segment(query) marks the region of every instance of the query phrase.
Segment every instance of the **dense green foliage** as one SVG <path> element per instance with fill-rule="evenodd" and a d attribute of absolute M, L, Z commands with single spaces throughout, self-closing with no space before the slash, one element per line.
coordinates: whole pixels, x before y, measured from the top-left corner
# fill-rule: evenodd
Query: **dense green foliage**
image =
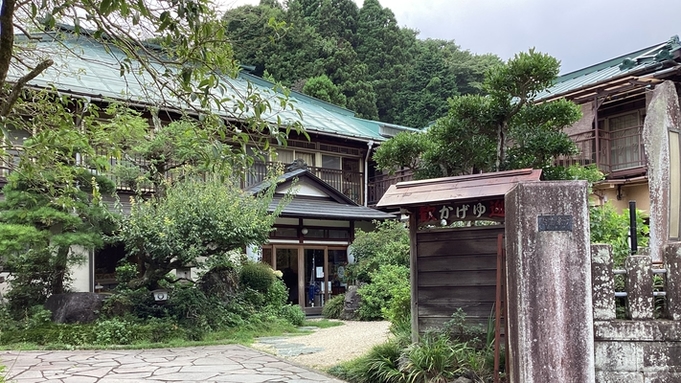
<path fill-rule="evenodd" d="M 344 310 L 345 296 L 344 294 L 340 294 L 334 296 L 326 302 L 322 310 L 322 314 L 325 318 L 334 319 L 339 319 Z"/>
<path fill-rule="evenodd" d="M 226 256 L 230 251 L 250 245 L 258 245 L 267 241 L 270 230 L 279 212 L 268 213 L 268 208 L 274 192 L 274 184 L 264 194 L 255 196 L 241 190 L 238 184 L 230 179 L 216 178 L 198 181 L 190 180 L 176 184 L 166 192 L 165 198 L 137 202 L 133 203 L 130 214 L 123 219 L 118 238 L 125 246 L 128 256 L 135 257 L 142 266 L 140 279 L 133 281 L 136 287 L 146 286 L 153 289 L 158 287 L 158 283 L 170 270 L 191 266 L 200 267 L 205 259 Z"/>
<path fill-rule="evenodd" d="M 266 291 L 258 291 L 239 283 L 237 279 L 227 279 L 226 294 L 212 294 L 216 290 L 206 289 L 205 275 L 196 283 L 162 283 L 170 298 L 165 302 L 157 302 L 146 288 L 132 289 L 126 284 L 120 284 L 106 302 L 97 321 L 91 324 L 55 324 L 51 322 L 51 313 L 40 306 L 34 306 L 27 309 L 26 314 L 21 320 L 13 320 L 4 306 L 0 312 L 0 344 L 28 343 L 39 346 L 49 345 L 53 347 L 86 347 L 120 345 L 142 345 L 158 343 L 197 341 L 204 341 L 212 339 L 229 339 L 231 333 L 237 331 L 249 333 L 268 333 L 267 329 L 292 331 L 294 326 L 303 325 L 305 316 L 300 307 L 286 304 L 287 292 L 283 281 L 276 277 L 272 269 L 266 270 L 272 278 Z M 237 261 L 229 267 L 233 273 L 239 274 L 240 269 L 251 263 Z M 120 266 L 121 271 L 127 266 Z"/>
<path fill-rule="evenodd" d="M 617 268 L 622 268 L 627 257 L 631 252 L 629 241 L 629 227 L 630 221 L 629 214 L 629 210 L 625 209 L 622 213 L 618 213 L 611 203 L 606 203 L 601 206 L 595 206 L 590 208 L 590 223 L 591 243 L 597 243 L 608 244 L 612 246 L 614 266 Z M 644 222 L 643 211 L 636 211 L 637 231 L 637 239 L 639 247 L 647 247 L 649 228 Z"/>
<path fill-rule="evenodd" d="M 418 40 L 416 31 L 400 27 L 392 11 L 381 6 L 378 0 L 366 0 L 360 9 L 353 0 L 292 0 L 284 2 L 263 1 L 257 6 L 246 5 L 228 11 L 224 16 L 227 34 L 233 41 L 235 58 L 245 65 L 255 67 L 254 74 L 268 77 L 305 93 L 356 111 L 361 117 L 421 128 L 445 114 L 447 110 L 447 99 L 455 95 L 480 93 L 483 74 L 488 68 L 499 63 L 499 59 L 492 55 L 475 55 L 463 50 L 452 41 L 436 40 Z"/>
<path fill-rule="evenodd" d="M 392 324 L 402 321 L 409 321 L 410 317 L 410 275 L 408 266 L 388 264 L 381 264 L 378 269 L 369 273 L 371 282 L 361 286 L 358 290 L 361 300 L 361 304 L 359 308 L 358 316 L 360 320 L 368 320 L 391 319 Z"/>
<path fill-rule="evenodd" d="M 267 292 L 275 281 L 275 277 L 270 267 L 263 263 L 257 263 L 246 263 L 241 269 L 239 276 L 240 283 L 245 286 L 259 292 Z"/>
<path fill-rule="evenodd" d="M 421 336 L 419 342 L 411 343 L 409 327 L 393 328 L 394 337 L 385 343 L 374 347 L 366 354 L 352 361 L 334 367 L 328 372 L 352 383 L 428 383 L 452 381 L 459 377 L 465 377 L 476 383 L 489 382 L 492 377 L 493 349 L 487 339 L 479 339 L 485 336 L 484 330 L 466 324 L 464 315 L 459 312 L 452 315 L 452 319 L 439 330 L 427 332 Z"/>
<path fill-rule="evenodd" d="M 79 263 L 85 253 L 77 248 L 99 248 L 115 229 L 117 220 L 103 200 L 103 196 L 110 196 L 114 190 L 112 182 L 104 177 L 97 175 L 95 170 L 100 170 L 99 157 L 94 149 L 95 145 L 108 145 L 109 125 L 93 122 L 89 131 L 78 130 L 68 108 L 68 102 L 63 99 L 52 99 L 42 93 L 35 98 L 45 97 L 46 110 L 37 114 L 30 124 L 35 124 L 33 135 L 23 141 L 23 149 L 13 165 L 14 172 L 10 174 L 2 191 L 4 198 L 0 203 L 0 252 L 6 270 L 11 273 L 9 299 L 11 308 L 15 315 L 35 304 L 42 304 L 50 294 L 67 292 L 69 281 L 69 267 Z"/>
<path fill-rule="evenodd" d="M 348 266 L 347 273 L 349 279 L 354 280 L 360 284 L 358 292 L 361 298 L 361 303 L 357 315 L 359 320 L 368 320 L 389 319 L 395 327 L 410 321 L 410 307 L 409 240 L 408 232 L 403 223 L 397 221 L 375 222 L 376 227 L 375 231 L 368 232 L 357 230 L 353 244 L 350 251 L 354 259 L 354 263 Z M 337 309 L 342 311 L 342 306 Z"/>
<path fill-rule="evenodd" d="M 348 280 L 355 280 L 358 282 L 370 282 L 371 278 L 370 273 L 378 270 L 380 265 L 398 265 L 409 267 L 409 233 L 407 228 L 399 221 L 390 220 L 381 222 L 375 221 L 376 229 L 368 232 L 361 230 L 357 230 L 355 234 L 355 239 L 350 249 L 350 253 L 354 259 L 354 263 L 348 266 L 346 273 Z"/>
<path fill-rule="evenodd" d="M 574 144 L 562 130 L 580 118 L 579 108 L 571 102 L 564 100 L 538 104 L 534 103 L 535 96 L 552 84 L 559 72 L 559 61 L 550 56 L 531 50 L 517 54 L 505 64 L 492 67 L 485 75 L 482 87 L 486 95 L 472 95 L 454 96 L 449 99 L 449 113 L 441 118 L 423 134 L 402 135 L 391 139 L 379 147 L 374 157 L 380 168 L 390 171 L 404 167 L 414 169 L 416 178 L 427 178 L 465 174 L 482 171 L 495 171 L 524 168 L 546 169 L 547 176 L 560 173 L 551 169 L 556 156 L 572 154 L 576 150 Z"/>

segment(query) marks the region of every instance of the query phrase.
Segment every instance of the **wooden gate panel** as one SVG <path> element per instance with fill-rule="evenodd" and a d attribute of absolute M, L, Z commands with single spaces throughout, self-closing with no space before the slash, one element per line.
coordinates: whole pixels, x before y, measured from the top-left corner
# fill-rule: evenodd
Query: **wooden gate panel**
<path fill-rule="evenodd" d="M 425 272 L 438 271 L 452 271 L 475 270 L 490 270 L 491 265 L 494 265 L 496 261 L 496 256 L 488 255 L 462 255 L 456 257 L 456 263 L 453 263 L 451 256 L 444 255 L 440 256 L 434 255 L 419 259 L 419 271 Z"/>
<path fill-rule="evenodd" d="M 418 321 L 419 333 L 433 327 L 438 327 L 451 319 L 451 315 L 460 308 L 465 312 L 468 323 L 486 325 L 493 314 L 493 308 L 496 297 L 497 237 L 504 232 L 504 226 L 465 228 L 418 233 L 417 279 L 418 283 Z"/>

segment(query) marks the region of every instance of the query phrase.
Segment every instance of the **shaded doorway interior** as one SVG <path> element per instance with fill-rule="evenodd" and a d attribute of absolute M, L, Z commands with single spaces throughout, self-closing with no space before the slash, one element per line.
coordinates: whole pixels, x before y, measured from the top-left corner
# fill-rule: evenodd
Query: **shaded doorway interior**
<path fill-rule="evenodd" d="M 118 284 L 115 276 L 116 268 L 121 260 L 125 258 L 126 255 L 124 245 L 121 243 L 107 244 L 101 249 L 95 251 L 94 258 L 94 282 L 93 291 L 99 293 L 112 291 L 116 286 Z"/>
<path fill-rule="evenodd" d="M 289 291 L 288 303 L 299 304 L 308 315 L 320 314 L 323 307 L 333 296 L 345 293 L 346 288 L 345 271 L 348 262 L 347 247 L 313 246 L 302 246 L 274 245 L 270 247 L 264 247 L 262 253 L 262 261 L 270 265 L 274 269 L 282 272 L 282 279 Z"/>

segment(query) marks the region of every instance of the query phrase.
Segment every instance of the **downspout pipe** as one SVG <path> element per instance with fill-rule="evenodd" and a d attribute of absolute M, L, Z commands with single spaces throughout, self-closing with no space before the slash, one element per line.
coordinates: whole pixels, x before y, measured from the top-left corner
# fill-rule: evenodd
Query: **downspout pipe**
<path fill-rule="evenodd" d="M 365 157 L 364 168 L 364 204 L 363 204 L 366 208 L 368 205 L 368 195 L 369 197 L 368 190 L 368 160 L 372 150 L 374 143 L 373 139 L 367 142 L 368 148 L 367 153 Z"/>

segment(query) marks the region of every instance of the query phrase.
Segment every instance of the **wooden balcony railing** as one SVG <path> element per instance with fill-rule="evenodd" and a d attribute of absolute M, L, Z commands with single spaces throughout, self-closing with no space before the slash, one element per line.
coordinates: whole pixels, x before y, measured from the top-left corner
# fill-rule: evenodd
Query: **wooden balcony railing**
<path fill-rule="evenodd" d="M 385 174 L 369 178 L 368 191 L 368 206 L 375 206 L 391 185 L 397 184 L 399 182 L 413 180 L 413 172 L 410 170 L 401 170 L 392 175 Z"/>
<path fill-rule="evenodd" d="M 583 166 L 596 164 L 600 170 L 607 175 L 614 176 L 638 169 L 644 168 L 646 164 L 641 133 L 642 125 L 630 128 L 615 130 L 616 131 L 593 130 L 571 135 L 570 137 L 578 148 L 578 154 L 568 157 L 559 157 L 555 163 L 562 166 L 579 165 Z"/>
<path fill-rule="evenodd" d="M 311 173 L 315 175 L 346 196 L 358 204 L 363 204 L 363 192 L 364 176 L 363 172 L 355 172 L 344 170 L 307 166 Z M 265 179 L 268 173 L 268 169 L 276 163 L 272 163 L 256 162 L 246 173 L 242 186 L 245 188 L 249 187 Z"/>

